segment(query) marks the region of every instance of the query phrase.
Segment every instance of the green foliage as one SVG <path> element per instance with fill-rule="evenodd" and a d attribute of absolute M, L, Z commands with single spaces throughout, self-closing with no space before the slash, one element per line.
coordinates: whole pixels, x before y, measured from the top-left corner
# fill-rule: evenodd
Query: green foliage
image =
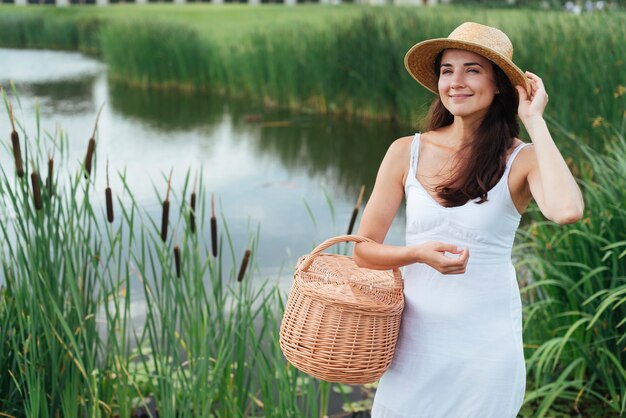
<path fill-rule="evenodd" d="M 514 60 L 522 69 L 534 72 L 543 78 L 551 100 L 547 112 L 584 142 L 599 150 L 592 126 L 603 121 L 614 125 L 621 121 L 626 102 L 626 87 L 623 79 L 626 51 L 626 14 L 620 12 L 587 14 L 578 16 L 561 12 L 526 10 L 493 10 L 453 7 L 423 8 L 385 7 L 375 9 L 342 7 L 337 9 L 336 16 L 350 16 L 340 21 L 323 7 L 302 7 L 287 13 L 271 7 L 258 9 L 255 20 L 248 20 L 248 10 L 228 7 L 214 12 L 195 6 L 181 9 L 156 6 L 146 8 L 145 17 L 124 6 L 130 16 L 124 17 L 113 8 L 97 13 L 84 11 L 58 12 L 45 18 L 37 12 L 0 14 L 0 38 L 5 46 L 46 46 L 98 51 L 108 65 L 113 78 L 124 84 L 214 91 L 247 97 L 267 104 L 325 113 L 333 113 L 370 118 L 388 118 L 416 126 L 433 96 L 415 82 L 403 68 L 403 56 L 415 42 L 435 37 L 446 37 L 460 22 L 468 20 L 499 27 L 507 33 L 515 46 Z M 568 154 L 575 151 L 566 142 L 562 149 Z M 246 22 L 242 27 L 227 23 L 232 21 Z M 306 21 L 307 12 L 315 17 Z M 327 15 L 324 25 L 318 21 Z M 201 24 L 211 21 L 211 28 Z"/>
<path fill-rule="evenodd" d="M 98 35 L 101 21 L 96 18 L 88 18 L 77 20 L 62 16 L 53 18 L 38 11 L 33 13 L 5 14 L 0 14 L 0 41 L 2 45 L 8 47 L 76 50 L 91 54 L 97 54 L 99 50 Z"/>
<path fill-rule="evenodd" d="M 101 44 L 103 57 L 109 68 L 109 75 L 125 83 L 143 86 L 153 86 L 166 87 L 174 85 L 180 88 L 199 89 L 206 89 L 210 87 L 210 73 L 217 59 L 214 49 L 209 42 L 199 37 L 197 33 L 183 27 L 164 23 L 133 22 L 131 23 L 118 23 L 109 25 L 101 31 Z"/>
<path fill-rule="evenodd" d="M 278 346 L 278 330 L 285 302 L 277 286 L 255 279 L 254 259 L 250 259 L 249 269 L 242 283 L 235 281 L 241 249 L 234 249 L 225 219 L 218 223 L 220 232 L 218 257 L 213 256 L 207 242 L 189 229 L 190 172 L 186 176 L 182 190 L 172 190 L 168 241 L 161 241 L 160 222 L 143 211 L 134 198 L 124 173 L 119 173 L 120 187 L 113 186 L 115 221 L 109 224 L 101 198 L 105 192 L 96 188 L 97 163 L 88 177 L 82 167 L 70 174 L 65 169 L 68 159 L 65 133 L 55 137 L 45 134 L 29 140 L 16 119 L 27 176 L 18 177 L 13 166 L 0 167 L 0 201 L 4 218 L 0 224 L 0 283 L 4 284 L 0 291 L 0 411 L 14 417 L 92 417 L 107 416 L 132 417 L 135 410 L 154 398 L 161 416 L 230 416 L 304 417 L 320 415 L 319 399 L 326 393 L 312 378 L 304 382 L 300 373 L 286 363 Z M 197 189 L 196 223 L 199 232 L 205 224 L 206 196 L 201 180 Z M 37 210 L 33 204 L 32 172 L 40 173 L 44 207 Z M 54 150 L 55 170 L 51 178 L 45 178 L 48 151 Z M 176 272 L 172 250 L 177 246 L 181 255 L 180 278 Z M 258 232 L 250 237 L 252 255 L 257 253 Z M 3 142 L 7 155 L 13 151 Z M 165 183 L 154 187 L 165 191 Z M 137 316 L 143 310 L 146 317 Z"/>
<path fill-rule="evenodd" d="M 601 155 L 583 144 L 579 144 L 583 158 L 581 173 L 585 204 L 585 215 L 583 220 L 572 225 L 558 226 L 548 221 L 543 221 L 535 208 L 537 219 L 520 233 L 521 241 L 526 243 L 518 248 L 523 267 L 528 271 L 528 282 L 522 291 L 525 300 L 524 313 L 524 338 L 527 349 L 527 369 L 531 391 L 527 392 L 526 401 L 537 405 L 537 416 L 545 416 L 555 401 L 567 401 L 572 411 L 582 410 L 585 403 L 599 403 L 615 414 L 626 415 L 626 141 L 622 132 L 613 131 L 608 134 L 606 150 Z"/>

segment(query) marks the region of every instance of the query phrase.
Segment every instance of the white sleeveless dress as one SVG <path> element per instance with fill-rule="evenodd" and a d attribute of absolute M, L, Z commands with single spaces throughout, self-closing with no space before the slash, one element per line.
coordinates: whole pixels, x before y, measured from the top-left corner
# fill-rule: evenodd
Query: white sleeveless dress
<path fill-rule="evenodd" d="M 470 201 L 463 206 L 447 208 L 438 203 L 415 178 L 419 155 L 419 133 L 412 142 L 409 174 L 405 185 L 406 207 L 406 246 L 431 241 L 437 241 L 469 248 L 470 254 L 465 274 L 444 275 L 426 264 L 418 263 L 406 267 L 404 271 L 405 303 L 400 332 L 392 364 L 382 377 L 375 395 L 372 412 L 372 418 L 515 418 L 521 406 L 525 391 L 526 375 L 522 341 L 522 305 L 511 254 L 515 233 L 521 218 L 510 196 L 508 178 L 511 165 L 521 148 L 528 144 L 520 144 L 510 155 L 502 178 L 488 193 L 488 201 L 481 204 Z"/>

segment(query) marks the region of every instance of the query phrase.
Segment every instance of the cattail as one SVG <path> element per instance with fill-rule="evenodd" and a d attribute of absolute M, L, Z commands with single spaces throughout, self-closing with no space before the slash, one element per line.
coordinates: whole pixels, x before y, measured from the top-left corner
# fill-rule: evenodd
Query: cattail
<path fill-rule="evenodd" d="M 349 236 L 352 232 L 358 213 L 362 200 L 364 192 L 365 187 L 366 186 L 362 185 L 360 191 L 357 201 L 357 202 L 353 210 L 348 229 L 347 233 Z"/>
<path fill-rule="evenodd" d="M 251 253 L 250 249 L 246 249 L 240 268 L 237 281 L 240 282 L 242 281 L 245 275 L 249 260 Z"/>
<path fill-rule="evenodd" d="M 212 200 L 211 207 L 212 205 L 211 227 L 212 250 L 214 258 L 215 256 L 216 258 L 218 253 L 217 242 L 217 224 L 215 215 L 214 200 L 214 196 L 212 193 Z"/>
<path fill-rule="evenodd" d="M 192 192 L 190 200 L 190 205 L 191 209 L 190 214 L 190 229 L 192 233 L 196 233 L 195 215 L 196 197 L 196 193 Z"/>
<path fill-rule="evenodd" d="M 107 219 L 109 223 L 113 223 L 114 219 L 113 205 L 111 188 L 107 187 L 105 190 L 106 207 L 107 213 Z"/>
<path fill-rule="evenodd" d="M 31 180 L 32 188 L 33 192 L 34 204 L 36 210 L 42 210 L 43 204 L 40 187 L 38 174 L 35 170 L 31 174 Z"/>
<path fill-rule="evenodd" d="M 169 213 L 169 205 L 170 207 L 169 197 L 171 181 L 172 174 L 172 170 L 169 177 L 168 181 L 168 185 L 165 199 L 163 202 L 162 220 L 161 227 L 161 237 L 164 243 L 167 239 L 167 233 Z"/>
<path fill-rule="evenodd" d="M 174 248 L 174 257 L 176 272 L 177 277 L 180 278 L 181 276 L 181 260 L 180 249 L 178 245 L 177 244 Z"/>
<path fill-rule="evenodd" d="M 19 139 L 19 135 L 15 129 L 14 120 L 12 110 L 12 106 L 9 102 L 9 111 L 10 119 L 12 127 L 11 138 L 16 170 L 18 177 L 22 178 L 24 176 L 24 172 Z"/>
<path fill-rule="evenodd" d="M 161 237 L 163 242 L 166 242 L 167 238 L 167 231 L 169 212 L 169 202 L 170 201 L 166 200 L 163 203 L 162 218 L 161 233 Z"/>
<path fill-rule="evenodd" d="M 50 154 L 48 160 L 48 166 L 46 183 L 47 193 L 50 198 L 53 194 L 53 175 L 54 165 L 53 156 L 54 155 Z"/>
<path fill-rule="evenodd" d="M 95 137 L 98 123 L 100 115 L 104 105 L 104 102 L 98 111 L 92 135 L 88 143 L 88 147 L 86 155 L 84 164 L 85 172 L 85 178 L 89 178 L 91 174 L 93 156 L 95 151 Z"/>
<path fill-rule="evenodd" d="M 109 183 L 108 163 L 109 163 L 107 158 L 106 174 L 106 178 L 107 186 L 105 190 L 105 196 L 107 216 L 108 223 L 112 223 L 114 219 L 112 192 Z"/>
<path fill-rule="evenodd" d="M 84 164 L 85 172 L 84 176 L 88 179 L 91 174 L 92 164 L 93 155 L 95 150 L 95 140 L 92 136 L 92 138 L 90 138 Z"/>
<path fill-rule="evenodd" d="M 197 175 L 196 175 L 193 192 L 191 193 L 190 202 L 190 229 L 192 233 L 196 232 L 195 214 L 196 204 L 196 191 L 197 179 Z"/>

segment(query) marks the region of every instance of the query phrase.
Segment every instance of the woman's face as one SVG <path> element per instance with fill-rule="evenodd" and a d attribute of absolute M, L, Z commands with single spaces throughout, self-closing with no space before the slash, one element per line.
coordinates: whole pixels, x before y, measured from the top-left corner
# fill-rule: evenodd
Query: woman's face
<path fill-rule="evenodd" d="M 443 54 L 439 71 L 438 90 L 442 103 L 454 116 L 465 117 L 472 116 L 483 117 L 491 104 L 497 91 L 494 72 L 491 61 L 473 52 L 448 48 Z"/>

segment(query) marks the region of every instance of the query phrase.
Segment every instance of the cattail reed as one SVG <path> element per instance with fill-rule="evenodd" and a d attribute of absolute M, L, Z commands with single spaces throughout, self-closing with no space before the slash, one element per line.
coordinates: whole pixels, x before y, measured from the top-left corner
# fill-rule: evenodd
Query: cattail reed
<path fill-rule="evenodd" d="M 214 200 L 214 196 L 212 193 L 212 200 L 211 205 L 212 209 L 211 224 L 211 233 L 212 247 L 213 257 L 217 257 L 218 252 L 217 243 L 217 224 L 215 215 Z"/>
<path fill-rule="evenodd" d="M 362 184 L 360 191 L 357 201 L 357 202 L 353 210 L 348 229 L 347 233 L 348 235 L 352 234 L 353 229 L 358 213 L 362 200 L 364 193 L 365 186 L 363 185 Z"/>
<path fill-rule="evenodd" d="M 181 276 L 181 260 L 180 249 L 178 245 L 177 244 L 174 248 L 174 257 L 176 272 L 177 277 L 180 278 Z"/>
<path fill-rule="evenodd" d="M 48 162 L 48 166 L 46 182 L 46 187 L 48 195 L 50 198 L 53 194 L 53 180 L 54 164 L 53 155 L 49 153 Z"/>
<path fill-rule="evenodd" d="M 245 275 L 246 271 L 249 261 L 251 253 L 251 249 L 246 249 L 239 271 L 237 281 L 240 282 L 242 281 Z"/>
<path fill-rule="evenodd" d="M 93 156 L 95 149 L 95 140 L 92 136 L 92 138 L 90 138 L 84 164 L 85 172 L 84 176 L 88 179 L 91 174 L 92 162 Z"/>
<path fill-rule="evenodd" d="M 109 179 L 108 160 L 107 158 L 106 174 L 106 178 L 107 186 L 105 190 L 105 196 L 107 216 L 108 223 L 112 223 L 114 219 L 112 192 L 109 183 Z"/>
<path fill-rule="evenodd" d="M 196 204 L 196 194 L 197 178 L 197 174 L 194 183 L 194 188 L 190 198 L 190 229 L 192 233 L 196 232 L 195 214 Z"/>
<path fill-rule="evenodd" d="M 43 206 L 42 196 L 41 193 L 38 174 L 35 170 L 31 174 L 31 180 L 32 188 L 33 192 L 34 206 L 36 210 L 41 210 Z"/>
<path fill-rule="evenodd" d="M 24 176 L 23 161 L 22 163 L 21 149 L 19 140 L 19 136 L 16 130 L 15 131 L 14 119 L 12 111 L 12 106 L 9 102 L 9 112 L 11 124 L 12 126 L 11 139 L 16 170 L 18 177 L 22 178 Z"/>
<path fill-rule="evenodd" d="M 91 174 L 93 156 L 95 151 L 95 136 L 97 131 L 97 127 L 99 119 L 104 103 L 103 103 L 98 112 L 95 123 L 93 132 L 91 138 L 89 139 L 87 151 L 84 164 L 85 174 L 85 178 L 89 178 Z"/>
<path fill-rule="evenodd" d="M 167 234 L 169 214 L 169 209 L 170 205 L 169 198 L 170 188 L 171 184 L 172 170 L 169 177 L 168 181 L 168 185 L 165 199 L 163 202 L 162 218 L 161 229 L 161 237 L 163 242 L 166 242 L 167 238 Z"/>
<path fill-rule="evenodd" d="M 113 206 L 112 195 L 111 188 L 107 187 L 105 190 L 106 207 L 107 213 L 107 220 L 110 224 L 114 221 L 114 217 Z"/>

